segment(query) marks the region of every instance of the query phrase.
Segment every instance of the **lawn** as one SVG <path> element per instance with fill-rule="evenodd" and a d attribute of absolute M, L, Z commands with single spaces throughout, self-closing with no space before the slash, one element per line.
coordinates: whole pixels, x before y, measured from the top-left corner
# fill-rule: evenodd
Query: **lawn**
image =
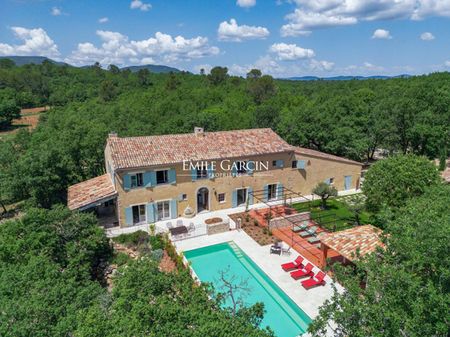
<path fill-rule="evenodd" d="M 347 208 L 347 204 L 340 198 L 332 199 L 327 201 L 327 209 L 323 211 L 320 207 L 321 201 L 317 200 L 311 202 L 311 218 L 318 223 L 324 228 L 330 231 L 336 230 L 338 231 L 352 227 L 355 222 L 354 214 Z M 366 224 L 370 223 L 370 212 L 365 211 L 360 214 L 360 224 Z M 292 206 L 298 211 L 305 211 L 305 203 L 297 203 Z"/>

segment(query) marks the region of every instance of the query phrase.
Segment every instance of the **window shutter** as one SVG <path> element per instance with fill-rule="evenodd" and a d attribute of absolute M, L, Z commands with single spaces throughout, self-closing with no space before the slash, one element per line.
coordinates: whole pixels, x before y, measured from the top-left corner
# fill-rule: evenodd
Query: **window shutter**
<path fill-rule="evenodd" d="M 232 206 L 233 208 L 237 207 L 237 190 L 234 190 L 232 193 Z"/>
<path fill-rule="evenodd" d="M 279 168 L 283 168 L 284 166 L 284 160 L 276 160 L 276 166 Z"/>
<path fill-rule="evenodd" d="M 247 191 L 248 201 L 248 203 L 249 205 L 253 205 L 253 190 L 250 186 Z"/>
<path fill-rule="evenodd" d="M 352 185 L 352 176 L 345 176 L 345 182 L 344 180 L 345 185 L 344 187 L 346 191 L 347 190 L 351 189 Z"/>
<path fill-rule="evenodd" d="M 306 168 L 306 161 L 304 160 L 298 160 L 297 163 L 297 168 L 300 169 L 305 170 Z"/>
<path fill-rule="evenodd" d="M 171 218 L 174 219 L 178 217 L 177 206 L 177 201 L 176 199 L 172 199 L 170 202 L 170 210 Z"/>
<path fill-rule="evenodd" d="M 268 201 L 268 194 L 269 190 L 268 189 L 268 185 L 264 185 L 264 201 Z"/>
<path fill-rule="evenodd" d="M 155 207 L 154 203 L 148 203 L 146 206 L 147 218 L 147 222 L 150 223 L 154 223 L 156 221 L 155 216 Z"/>
<path fill-rule="evenodd" d="M 191 175 L 192 181 L 196 181 L 197 179 L 197 170 L 195 168 L 191 168 Z"/>
<path fill-rule="evenodd" d="M 214 177 L 214 172 L 213 165 L 209 164 L 207 170 L 208 174 L 208 178 L 211 179 L 215 178 Z"/>
<path fill-rule="evenodd" d="M 150 171 L 146 171 L 148 172 L 144 172 L 143 177 L 143 182 L 145 187 L 149 187 L 154 186 L 152 183 L 152 172 Z"/>
<path fill-rule="evenodd" d="M 168 172 L 168 182 L 171 184 L 175 184 L 176 182 L 176 170 L 174 169 L 169 169 Z"/>
<path fill-rule="evenodd" d="M 279 199 L 283 198 L 283 185 L 280 183 L 278 183 L 277 186 L 277 199 Z"/>
<path fill-rule="evenodd" d="M 126 224 L 131 226 L 132 224 L 133 226 L 133 214 L 132 207 L 128 207 L 126 208 L 125 209 L 125 214 Z"/>
<path fill-rule="evenodd" d="M 236 167 L 235 163 L 233 163 L 231 171 L 232 176 L 235 177 L 237 176 L 237 165 Z"/>
<path fill-rule="evenodd" d="M 130 190 L 131 186 L 131 176 L 127 174 L 126 173 L 123 177 L 123 187 L 125 191 Z"/>
<path fill-rule="evenodd" d="M 330 178 L 327 178 L 327 180 L 326 178 L 324 182 L 329 185 L 330 185 L 331 181 Z"/>
<path fill-rule="evenodd" d="M 252 175 L 255 168 L 255 162 L 253 161 L 249 161 L 247 164 L 248 171 L 247 169 L 247 171 L 249 175 Z"/>

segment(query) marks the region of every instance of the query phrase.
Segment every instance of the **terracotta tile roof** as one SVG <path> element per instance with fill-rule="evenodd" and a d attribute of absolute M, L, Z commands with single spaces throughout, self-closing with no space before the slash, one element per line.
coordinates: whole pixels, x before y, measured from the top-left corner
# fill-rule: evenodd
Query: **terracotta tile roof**
<path fill-rule="evenodd" d="M 318 157 L 326 159 L 338 161 L 347 163 L 352 164 L 363 166 L 363 164 L 359 162 L 355 161 L 345 158 L 326 153 L 315 150 L 305 148 L 301 147 L 295 147 L 295 153 L 298 154 L 302 155 Z"/>
<path fill-rule="evenodd" d="M 104 175 L 93 178 L 74 185 L 70 186 L 68 190 L 68 208 L 72 210 L 79 209 L 107 198 L 113 196 L 117 193 L 114 188 L 109 174 L 104 174 Z"/>
<path fill-rule="evenodd" d="M 167 164 L 180 163 L 184 160 L 211 160 L 244 157 L 248 156 L 293 151 L 293 148 L 271 129 L 250 129 L 241 130 L 214 132 L 204 132 L 200 134 L 195 133 L 151 136 L 121 138 L 116 136 L 110 136 L 106 145 L 110 147 L 114 168 L 116 169 L 133 168 Z"/>
<path fill-rule="evenodd" d="M 371 225 L 362 225 L 364 226 L 359 226 L 345 230 L 333 233 L 323 233 L 318 235 L 322 243 L 334 250 L 350 261 L 355 260 L 357 249 L 361 257 L 362 256 L 375 251 L 377 246 L 383 247 L 380 237 L 382 230 Z"/>

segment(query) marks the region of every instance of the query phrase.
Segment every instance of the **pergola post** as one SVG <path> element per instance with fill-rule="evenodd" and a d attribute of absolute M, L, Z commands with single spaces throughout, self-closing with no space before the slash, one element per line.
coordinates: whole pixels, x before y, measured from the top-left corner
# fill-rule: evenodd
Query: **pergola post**
<path fill-rule="evenodd" d="M 321 258 L 321 265 L 323 269 L 326 265 L 326 263 L 328 252 L 329 247 L 327 246 L 323 243 L 321 243 L 321 253 L 322 251 Z"/>

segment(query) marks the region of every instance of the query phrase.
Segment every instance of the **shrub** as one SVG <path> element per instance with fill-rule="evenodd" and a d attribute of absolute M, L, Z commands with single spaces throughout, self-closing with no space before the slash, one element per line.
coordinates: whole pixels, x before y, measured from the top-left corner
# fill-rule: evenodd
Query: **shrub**
<path fill-rule="evenodd" d="M 150 255 L 152 259 L 153 259 L 158 262 L 161 261 L 161 260 L 163 256 L 163 250 L 161 249 L 156 249 L 158 250 L 153 250 Z"/>
<path fill-rule="evenodd" d="M 147 232 L 143 231 L 140 231 L 142 230 L 127 234 L 122 234 L 114 238 L 113 237 L 113 241 L 117 243 L 122 244 L 128 247 L 137 247 L 145 243 L 148 243 L 150 238 Z"/>

